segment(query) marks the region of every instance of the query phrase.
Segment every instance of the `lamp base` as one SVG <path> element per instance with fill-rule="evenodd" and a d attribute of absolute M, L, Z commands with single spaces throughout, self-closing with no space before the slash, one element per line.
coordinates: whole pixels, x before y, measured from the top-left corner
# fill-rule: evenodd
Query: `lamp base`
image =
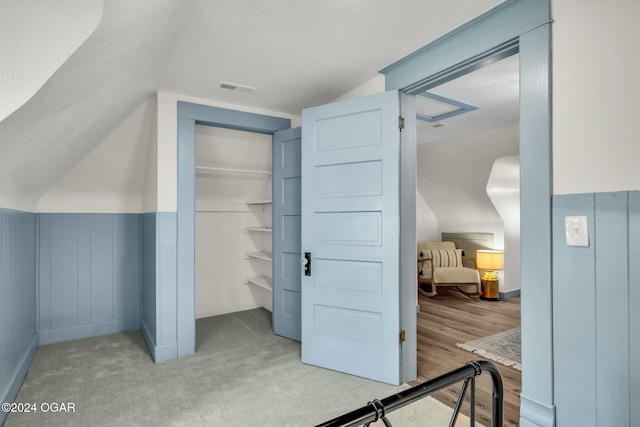
<path fill-rule="evenodd" d="M 483 300 L 495 301 L 499 301 L 498 280 L 490 280 L 482 278 L 481 281 L 482 294 L 479 298 Z"/>

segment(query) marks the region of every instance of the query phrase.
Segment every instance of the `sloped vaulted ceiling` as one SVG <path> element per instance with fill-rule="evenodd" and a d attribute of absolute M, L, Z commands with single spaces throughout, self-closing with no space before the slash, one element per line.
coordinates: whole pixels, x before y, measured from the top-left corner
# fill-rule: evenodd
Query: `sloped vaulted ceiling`
<path fill-rule="evenodd" d="M 303 107 L 325 103 L 376 76 L 377 70 L 497 4 L 499 0 L 409 0 L 402 2 L 379 0 L 273 0 L 268 2 L 259 0 L 135 0 L 105 0 L 102 20 L 95 31 L 28 102 L 0 123 L 0 206 L 32 210 L 43 193 L 71 167 L 86 155 L 133 110 L 159 90 L 172 92 L 298 115 Z M 217 86 L 219 79 L 259 87 L 258 91 L 251 95 L 220 90 Z"/>
<path fill-rule="evenodd" d="M 48 2 L 36 0 L 1 0 L 0 5 L 0 121 L 16 110 L 35 94 L 49 78 L 90 35 L 96 28 L 102 16 L 103 0 L 59 0 Z"/>
<path fill-rule="evenodd" d="M 176 35 L 169 32 L 171 22 L 176 20 L 178 2 L 165 0 L 143 1 L 110 0 L 105 2 L 102 20 L 94 33 L 57 71 L 43 87 L 21 108 L 0 123 L 0 180 L 3 184 L 0 194 L 0 205 L 32 210 L 39 197 L 65 172 L 89 152 L 134 109 L 153 94 L 158 85 L 158 73 L 168 42 Z"/>

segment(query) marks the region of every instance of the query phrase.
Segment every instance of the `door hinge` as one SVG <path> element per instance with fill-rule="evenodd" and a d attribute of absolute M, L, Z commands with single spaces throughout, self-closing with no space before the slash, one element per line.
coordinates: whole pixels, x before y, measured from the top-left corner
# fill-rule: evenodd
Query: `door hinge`
<path fill-rule="evenodd" d="M 404 343 L 406 339 L 406 335 L 405 330 L 401 330 L 399 334 L 399 342 L 400 344 Z"/>
<path fill-rule="evenodd" d="M 402 130 L 405 128 L 405 121 L 404 117 L 400 116 L 399 117 L 399 129 Z"/>

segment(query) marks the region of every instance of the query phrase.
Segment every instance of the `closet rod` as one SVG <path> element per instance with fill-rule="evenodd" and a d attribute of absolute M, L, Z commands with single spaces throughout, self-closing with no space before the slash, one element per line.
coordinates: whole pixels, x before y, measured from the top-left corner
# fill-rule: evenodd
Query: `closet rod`
<path fill-rule="evenodd" d="M 223 168 L 219 167 L 197 166 L 194 169 L 199 170 L 216 171 L 223 172 L 236 173 L 240 173 L 259 174 L 272 175 L 272 171 L 253 170 L 237 169 Z"/>

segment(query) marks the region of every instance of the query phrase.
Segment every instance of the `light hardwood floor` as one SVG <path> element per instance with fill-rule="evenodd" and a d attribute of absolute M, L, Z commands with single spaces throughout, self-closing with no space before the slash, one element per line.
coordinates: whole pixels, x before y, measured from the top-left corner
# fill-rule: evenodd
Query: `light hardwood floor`
<path fill-rule="evenodd" d="M 411 384 L 418 384 L 454 369 L 470 361 L 482 358 L 458 347 L 455 343 L 463 343 L 498 333 L 520 326 L 520 297 L 497 301 L 484 301 L 477 298 L 470 298 L 452 290 L 439 287 L 437 296 L 431 298 L 419 296 L 420 311 L 417 318 L 418 334 L 418 380 Z M 521 373 L 515 369 L 495 363 L 501 373 L 504 385 L 504 426 L 518 426 L 521 385 Z M 491 382 L 488 375 L 484 374 L 476 380 L 477 393 L 476 421 L 490 427 L 491 411 Z M 460 388 L 456 386 L 438 393 L 433 397 L 454 408 Z M 461 411 L 469 416 L 469 406 L 466 402 Z"/>

